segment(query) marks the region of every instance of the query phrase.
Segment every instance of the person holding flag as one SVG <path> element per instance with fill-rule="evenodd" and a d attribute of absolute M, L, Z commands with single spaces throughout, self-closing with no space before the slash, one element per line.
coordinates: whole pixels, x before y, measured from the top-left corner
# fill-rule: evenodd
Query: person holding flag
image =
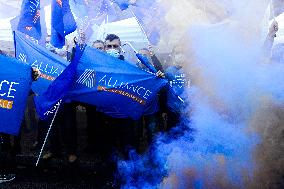
<path fill-rule="evenodd" d="M 124 147 L 130 146 L 134 147 L 138 150 L 139 142 L 138 140 L 140 135 L 137 131 L 139 127 L 136 126 L 140 124 L 139 122 L 141 121 L 134 121 L 134 122 L 130 119 L 124 119 L 110 118 L 108 119 L 113 120 L 113 124 L 111 125 L 114 125 L 111 130 L 119 129 L 117 130 L 119 131 L 115 133 L 121 133 L 117 136 L 122 145 L 122 149 L 120 149 L 120 150 L 124 156 L 125 157 L 127 157 L 128 152 L 126 148 Z M 105 49 L 108 54 L 112 56 L 121 60 L 125 60 L 123 55 L 121 55 L 121 43 L 120 39 L 117 35 L 113 34 L 110 34 L 106 36 L 105 41 Z M 154 73 L 158 77 L 162 78 L 164 77 L 164 73 L 159 70 L 158 72 L 149 61 L 146 56 L 140 54 L 135 51 L 138 59 L 143 65 L 148 68 L 150 72 Z M 119 122 L 122 122 L 121 125 L 125 125 L 120 127 L 117 126 Z M 111 137 L 110 142 L 113 138 L 117 138 L 115 137 Z M 115 140 L 111 142 L 115 143 Z M 152 115 L 152 117 L 154 116 L 156 115 Z M 108 132 L 111 133 L 111 131 Z"/>
<path fill-rule="evenodd" d="M 184 63 L 186 62 L 186 58 L 182 51 L 179 47 L 175 47 L 172 52 L 171 55 L 173 64 L 170 66 L 165 70 L 165 74 L 166 78 L 169 82 L 163 94 L 162 101 L 166 103 L 166 105 L 163 109 L 164 112 L 163 116 L 167 123 L 167 129 L 169 130 L 177 126 L 181 121 L 183 110 L 185 106 L 186 93 L 186 89 L 190 87 L 190 79 L 188 75 L 184 72 L 183 67 Z"/>
<path fill-rule="evenodd" d="M 16 59 L 1 55 L 0 56 L 0 90 L 1 94 L 0 105 L 0 113 L 2 120 L 0 124 L 0 152 L 5 153 L 7 157 L 11 157 L 8 163 L 0 166 L 0 183 L 7 182 L 14 180 L 15 178 L 14 170 L 16 166 L 15 158 L 12 156 L 16 156 L 15 149 L 20 146 L 20 126 L 24 123 L 22 120 L 28 96 L 30 89 L 31 82 L 36 80 L 39 78 L 40 74 L 39 70 L 32 68 L 26 64 L 16 61 Z M 11 140 L 10 142 L 11 135 L 15 136 L 14 144 L 12 148 L 11 144 Z"/>

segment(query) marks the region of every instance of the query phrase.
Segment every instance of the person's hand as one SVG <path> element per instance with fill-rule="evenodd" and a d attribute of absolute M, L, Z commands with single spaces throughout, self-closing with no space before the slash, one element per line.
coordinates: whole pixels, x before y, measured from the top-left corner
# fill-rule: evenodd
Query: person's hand
<path fill-rule="evenodd" d="M 156 76 L 160 78 L 165 78 L 165 75 L 160 69 L 157 73 L 156 71 Z"/>
<path fill-rule="evenodd" d="M 276 34 L 279 29 L 278 24 L 279 23 L 275 20 L 274 20 L 271 25 L 269 29 L 269 36 L 272 37 L 276 37 Z"/>
<path fill-rule="evenodd" d="M 162 113 L 162 119 L 165 121 L 167 121 L 167 113 Z"/>
<path fill-rule="evenodd" d="M 38 70 L 40 69 L 34 68 L 32 68 L 32 77 L 34 81 L 38 80 L 39 76 L 40 78 L 41 72 Z"/>
<path fill-rule="evenodd" d="M 79 39 L 80 37 L 79 43 L 81 44 L 85 44 L 86 42 L 86 36 L 85 32 L 81 29 L 79 31 Z"/>

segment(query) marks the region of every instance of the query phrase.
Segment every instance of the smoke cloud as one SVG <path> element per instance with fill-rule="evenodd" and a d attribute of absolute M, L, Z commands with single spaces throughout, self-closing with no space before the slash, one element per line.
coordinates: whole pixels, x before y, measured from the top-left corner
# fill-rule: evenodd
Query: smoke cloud
<path fill-rule="evenodd" d="M 178 48 L 185 58 L 184 69 L 192 81 L 192 86 L 187 92 L 189 106 L 184 110 L 183 121 L 187 125 L 187 129 L 179 127 L 168 133 L 159 134 L 147 154 L 141 156 L 131 152 L 131 161 L 122 161 L 118 163 L 120 172 L 126 180 L 123 188 L 176 188 L 180 189 L 197 188 L 283 188 L 284 162 L 283 136 L 284 106 L 283 100 L 284 94 L 284 64 L 268 64 L 264 62 L 263 51 L 263 39 L 261 35 L 266 11 L 269 1 L 242 1 L 232 0 L 208 1 L 179 0 L 181 1 L 159 1 L 161 9 L 166 10 L 164 23 L 167 27 L 161 28 L 162 38 L 157 49 L 166 49 L 170 52 L 174 48 Z M 175 135 L 178 129 L 180 135 Z"/>

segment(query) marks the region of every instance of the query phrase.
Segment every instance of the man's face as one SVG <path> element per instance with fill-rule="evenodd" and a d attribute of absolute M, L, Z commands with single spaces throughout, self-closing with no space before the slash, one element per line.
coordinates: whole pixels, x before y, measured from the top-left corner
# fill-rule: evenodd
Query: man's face
<path fill-rule="evenodd" d="M 105 50 L 114 49 L 119 51 L 120 53 L 120 40 L 119 39 L 115 39 L 111 41 L 107 40 L 105 43 Z"/>
<path fill-rule="evenodd" d="M 93 43 L 92 47 L 97 49 L 101 51 L 104 51 L 104 44 L 100 42 L 96 42 L 98 43 Z"/>

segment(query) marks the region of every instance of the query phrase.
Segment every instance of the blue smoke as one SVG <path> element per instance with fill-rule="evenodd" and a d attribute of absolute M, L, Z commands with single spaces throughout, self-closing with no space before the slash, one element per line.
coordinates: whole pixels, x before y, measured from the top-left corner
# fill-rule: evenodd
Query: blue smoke
<path fill-rule="evenodd" d="M 263 64 L 262 42 L 257 38 L 247 41 L 236 25 L 222 24 L 213 26 L 200 26 L 192 27 L 187 36 L 194 50 L 195 60 L 190 66 L 199 72 L 191 74 L 196 84 L 187 91 L 190 106 L 185 111 L 183 116 L 187 129 L 182 128 L 182 123 L 169 133 L 164 133 L 157 136 L 148 153 L 142 156 L 131 152 L 131 161 L 118 161 L 119 172 L 125 180 L 123 188 L 159 188 L 196 189 L 245 188 L 253 181 L 257 163 L 254 156 L 254 151 L 262 139 L 251 126 L 251 121 L 266 97 L 279 104 L 284 98 L 284 65 L 279 63 L 269 64 Z M 181 133 L 177 138 L 174 134 L 177 130 Z"/>

